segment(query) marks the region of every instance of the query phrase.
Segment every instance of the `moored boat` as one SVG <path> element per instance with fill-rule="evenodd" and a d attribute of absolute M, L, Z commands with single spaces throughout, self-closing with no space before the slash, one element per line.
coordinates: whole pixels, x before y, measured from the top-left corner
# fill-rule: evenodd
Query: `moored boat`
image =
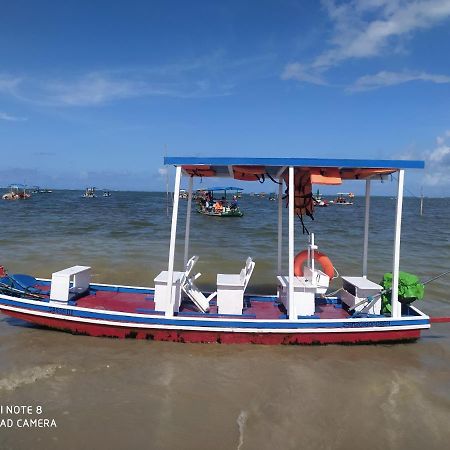
<path fill-rule="evenodd" d="M 318 189 L 316 193 L 314 194 L 313 195 L 314 206 L 319 207 L 328 207 L 330 202 L 323 197 Z"/>
<path fill-rule="evenodd" d="M 86 187 L 85 193 L 81 196 L 84 198 L 96 198 L 96 194 L 95 192 L 96 188 L 94 187 L 88 187 L 87 189 Z"/>
<path fill-rule="evenodd" d="M 229 186 L 231 187 L 214 187 L 197 191 L 196 202 L 197 200 L 197 212 L 204 215 L 219 217 L 242 217 L 243 213 L 239 207 L 237 194 L 243 190 L 242 188 Z M 232 200 L 228 201 L 227 194 L 231 192 L 232 194 Z M 220 193 L 220 199 L 215 195 Z"/>
<path fill-rule="evenodd" d="M 354 194 L 350 193 L 338 193 L 336 198 L 335 199 L 332 203 L 336 205 L 348 206 L 353 205 L 353 201 L 351 200 L 354 198 Z"/>
<path fill-rule="evenodd" d="M 20 184 L 13 184 L 9 186 L 9 192 L 8 192 L 2 196 L 2 199 L 7 200 L 25 200 L 31 198 L 31 195 L 28 191 L 27 193 L 27 189 L 26 185 Z"/>
<path fill-rule="evenodd" d="M 327 160 L 299 158 L 196 158 L 168 157 L 164 163 L 176 166 L 173 212 L 168 265 L 154 278 L 154 287 L 142 287 L 91 283 L 91 267 L 75 266 L 53 273 L 51 279 L 35 279 L 29 276 L 5 275 L 0 281 L 0 310 L 9 315 L 43 326 L 96 336 L 129 337 L 187 342 L 205 342 L 287 344 L 389 342 L 418 339 L 422 330 L 430 328 L 430 318 L 399 295 L 400 240 L 404 170 L 424 168 L 423 161 L 363 160 Z M 277 294 L 255 295 L 246 293 L 256 262 L 250 254 L 239 273 L 224 274 L 217 268 L 216 291 L 204 293 L 195 284 L 200 274 L 193 274 L 198 256 L 189 257 L 192 186 L 192 174 L 190 178 L 183 261 L 175 261 L 179 206 L 179 189 L 185 164 L 204 166 L 222 178 L 235 165 L 264 167 L 265 172 L 280 183 L 277 202 L 278 210 L 277 268 L 270 281 Z M 342 274 L 340 293 L 327 295 L 330 280 L 337 276 L 330 258 L 318 246 L 316 236 L 312 233 L 305 250 L 296 253 L 294 245 L 296 215 L 305 216 L 313 213 L 311 197 L 302 193 L 311 191 L 310 167 L 345 169 L 348 180 L 353 170 L 359 174 L 353 179 L 363 179 L 366 183 L 366 208 L 361 273 Z M 388 293 L 384 287 L 368 279 L 368 256 L 370 185 L 376 180 L 380 170 L 398 173 L 398 191 L 392 272 L 392 285 L 389 302 L 390 311 L 383 310 L 381 295 Z M 288 249 L 285 255 L 283 224 L 287 223 Z M 365 169 L 363 178 L 356 169 Z M 283 197 L 286 188 L 286 210 Z"/>

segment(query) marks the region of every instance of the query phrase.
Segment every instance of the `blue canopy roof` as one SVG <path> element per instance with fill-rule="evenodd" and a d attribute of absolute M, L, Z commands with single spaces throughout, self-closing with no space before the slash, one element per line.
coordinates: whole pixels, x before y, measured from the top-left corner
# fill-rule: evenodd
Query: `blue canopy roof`
<path fill-rule="evenodd" d="M 232 165 L 254 165 L 278 167 L 286 166 L 336 168 L 342 169 L 346 168 L 359 169 L 373 168 L 388 169 L 423 169 L 425 165 L 423 160 L 400 160 L 358 159 L 340 159 L 310 158 L 259 158 L 237 157 L 173 157 L 169 156 L 164 158 L 164 164 L 171 165 L 200 165 L 219 166 L 226 167 Z"/>
<path fill-rule="evenodd" d="M 236 187 L 211 187 L 209 188 L 205 188 L 205 190 L 212 191 L 220 191 L 231 190 L 242 191 L 243 189 L 244 188 Z"/>

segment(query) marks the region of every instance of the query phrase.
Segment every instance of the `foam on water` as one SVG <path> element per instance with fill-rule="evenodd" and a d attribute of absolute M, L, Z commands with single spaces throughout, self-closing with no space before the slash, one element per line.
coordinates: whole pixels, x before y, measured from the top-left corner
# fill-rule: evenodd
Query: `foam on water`
<path fill-rule="evenodd" d="M 39 366 L 28 368 L 11 374 L 4 378 L 0 379 L 0 390 L 11 391 L 16 389 L 24 385 L 30 384 L 34 383 L 39 380 L 50 377 L 55 373 L 57 369 L 62 367 L 55 364 L 48 364 L 50 365 Z"/>

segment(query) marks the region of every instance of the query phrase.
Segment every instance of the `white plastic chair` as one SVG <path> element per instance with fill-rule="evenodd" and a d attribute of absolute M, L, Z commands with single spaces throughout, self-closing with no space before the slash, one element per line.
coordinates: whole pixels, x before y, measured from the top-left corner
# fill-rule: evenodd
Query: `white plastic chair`
<path fill-rule="evenodd" d="M 217 274 L 217 285 L 218 293 L 217 302 L 219 314 L 230 314 L 237 315 L 241 314 L 244 306 L 244 294 L 254 269 L 256 263 L 248 256 L 244 267 L 239 274 Z"/>
<path fill-rule="evenodd" d="M 198 307 L 200 311 L 204 312 L 208 311 L 209 307 L 209 302 L 217 295 L 217 291 L 212 293 L 207 297 L 201 292 L 195 284 L 194 281 L 201 276 L 201 273 L 197 273 L 195 276 L 189 277 L 192 270 L 199 258 L 198 256 L 194 256 L 189 259 L 186 265 L 186 269 L 184 274 L 181 280 L 181 285 L 182 289 L 185 293 L 194 303 Z"/>
<path fill-rule="evenodd" d="M 243 291 L 244 293 L 246 289 L 253 272 L 255 266 L 255 262 L 253 261 L 251 257 L 248 257 L 246 261 L 245 267 L 241 270 L 240 275 L 240 276 L 244 283 Z"/>

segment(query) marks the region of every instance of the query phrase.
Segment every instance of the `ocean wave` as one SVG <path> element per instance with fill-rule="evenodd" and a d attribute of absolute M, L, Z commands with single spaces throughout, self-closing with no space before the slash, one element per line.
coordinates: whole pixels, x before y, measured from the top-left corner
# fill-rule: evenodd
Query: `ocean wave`
<path fill-rule="evenodd" d="M 15 372 L 6 377 L 7 378 L 0 379 L 0 391 L 4 390 L 11 391 L 16 389 L 24 385 L 31 384 L 39 380 L 47 378 L 52 376 L 60 366 L 56 365 L 46 365 L 44 366 L 38 366 L 25 369 L 19 372 Z"/>

